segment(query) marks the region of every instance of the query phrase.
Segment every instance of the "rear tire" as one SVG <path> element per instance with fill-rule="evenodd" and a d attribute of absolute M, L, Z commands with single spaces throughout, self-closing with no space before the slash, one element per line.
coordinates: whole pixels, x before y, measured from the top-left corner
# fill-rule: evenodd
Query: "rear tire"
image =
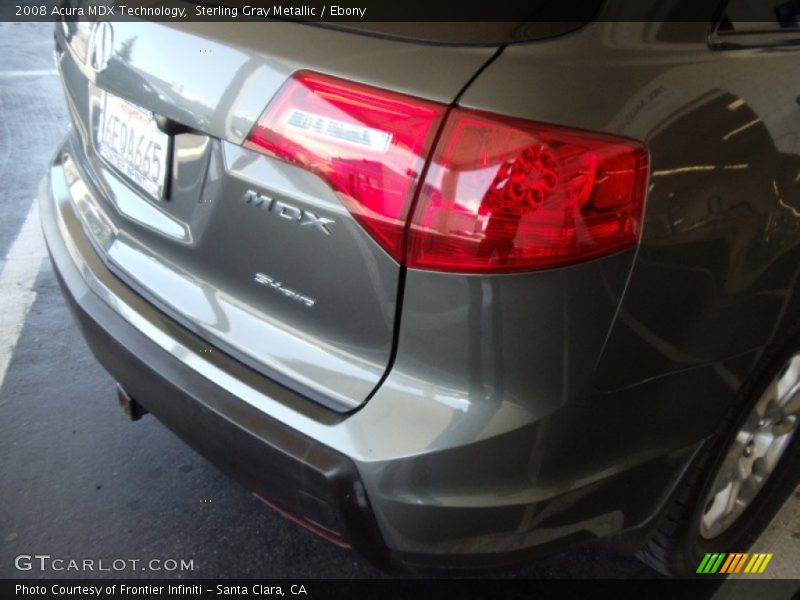
<path fill-rule="evenodd" d="M 638 555 L 641 560 L 664 575 L 693 576 L 706 553 L 746 552 L 768 524 L 800 481 L 800 336 L 792 336 L 791 341 L 763 361 L 743 387 L 736 403 L 730 409 L 717 433 L 704 443 L 684 477 L 657 531 Z M 770 552 L 768 548 L 756 548 L 761 552 Z"/>

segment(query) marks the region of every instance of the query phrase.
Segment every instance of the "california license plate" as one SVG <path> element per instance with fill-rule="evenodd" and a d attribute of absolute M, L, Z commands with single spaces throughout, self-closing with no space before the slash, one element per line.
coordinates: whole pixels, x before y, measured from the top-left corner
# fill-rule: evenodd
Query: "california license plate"
<path fill-rule="evenodd" d="M 95 143 L 98 154 L 153 199 L 163 199 L 167 172 L 167 165 L 169 146 L 169 136 L 160 130 L 152 113 L 114 95 L 106 92 L 95 135 Z"/>

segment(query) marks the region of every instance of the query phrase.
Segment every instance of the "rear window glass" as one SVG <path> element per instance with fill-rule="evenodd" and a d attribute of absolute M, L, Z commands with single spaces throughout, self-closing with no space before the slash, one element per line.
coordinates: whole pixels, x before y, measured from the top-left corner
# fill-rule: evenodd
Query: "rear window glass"
<path fill-rule="evenodd" d="M 790 32 L 800 30 L 800 0 L 729 0 L 722 15 L 718 28 L 718 33 L 775 32 Z"/>

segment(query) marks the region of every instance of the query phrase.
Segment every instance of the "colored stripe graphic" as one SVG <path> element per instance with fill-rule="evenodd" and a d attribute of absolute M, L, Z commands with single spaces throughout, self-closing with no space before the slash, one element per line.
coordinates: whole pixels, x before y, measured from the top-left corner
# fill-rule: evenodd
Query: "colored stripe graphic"
<path fill-rule="evenodd" d="M 744 573 L 763 573 L 767 565 L 774 555 L 771 553 L 755 553 L 745 569 Z"/>
<path fill-rule="evenodd" d="M 764 573 L 767 566 L 773 557 L 773 553 L 732 553 L 728 554 L 724 553 L 706 553 L 696 571 L 699 574 L 739 574 L 744 567 L 744 573 L 753 574 L 757 574 Z"/>
<path fill-rule="evenodd" d="M 733 568 L 738 560 L 740 554 L 732 553 L 728 555 L 720 570 L 720 573 L 731 573 Z"/>
<path fill-rule="evenodd" d="M 718 570 L 726 556 L 726 553 L 714 553 L 712 554 L 706 554 L 696 572 L 706 574 L 712 574 L 717 573 Z"/>
<path fill-rule="evenodd" d="M 726 553 L 720 553 L 719 556 L 711 568 L 710 573 L 717 573 L 722 563 L 726 556 Z"/>
<path fill-rule="evenodd" d="M 740 573 L 744 566 L 749 556 L 749 553 L 742 553 L 735 567 L 733 572 L 736 573 Z"/>
<path fill-rule="evenodd" d="M 765 570 L 768 564 L 771 560 L 773 556 L 773 553 L 767 553 L 764 560 L 762 563 L 760 568 L 759 573 L 763 573 Z"/>
<path fill-rule="evenodd" d="M 705 573 L 705 567 L 706 569 L 707 564 L 710 560 L 711 554 L 706 553 L 704 557 L 697 569 L 695 573 Z"/>

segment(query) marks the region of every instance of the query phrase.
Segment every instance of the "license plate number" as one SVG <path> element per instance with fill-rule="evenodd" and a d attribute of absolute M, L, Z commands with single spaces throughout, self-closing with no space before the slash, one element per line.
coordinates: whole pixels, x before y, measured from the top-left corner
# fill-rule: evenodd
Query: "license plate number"
<path fill-rule="evenodd" d="M 95 136 L 97 153 L 117 170 L 154 199 L 163 199 L 166 178 L 169 143 L 169 136 L 159 130 L 152 113 L 114 95 L 106 93 Z"/>

